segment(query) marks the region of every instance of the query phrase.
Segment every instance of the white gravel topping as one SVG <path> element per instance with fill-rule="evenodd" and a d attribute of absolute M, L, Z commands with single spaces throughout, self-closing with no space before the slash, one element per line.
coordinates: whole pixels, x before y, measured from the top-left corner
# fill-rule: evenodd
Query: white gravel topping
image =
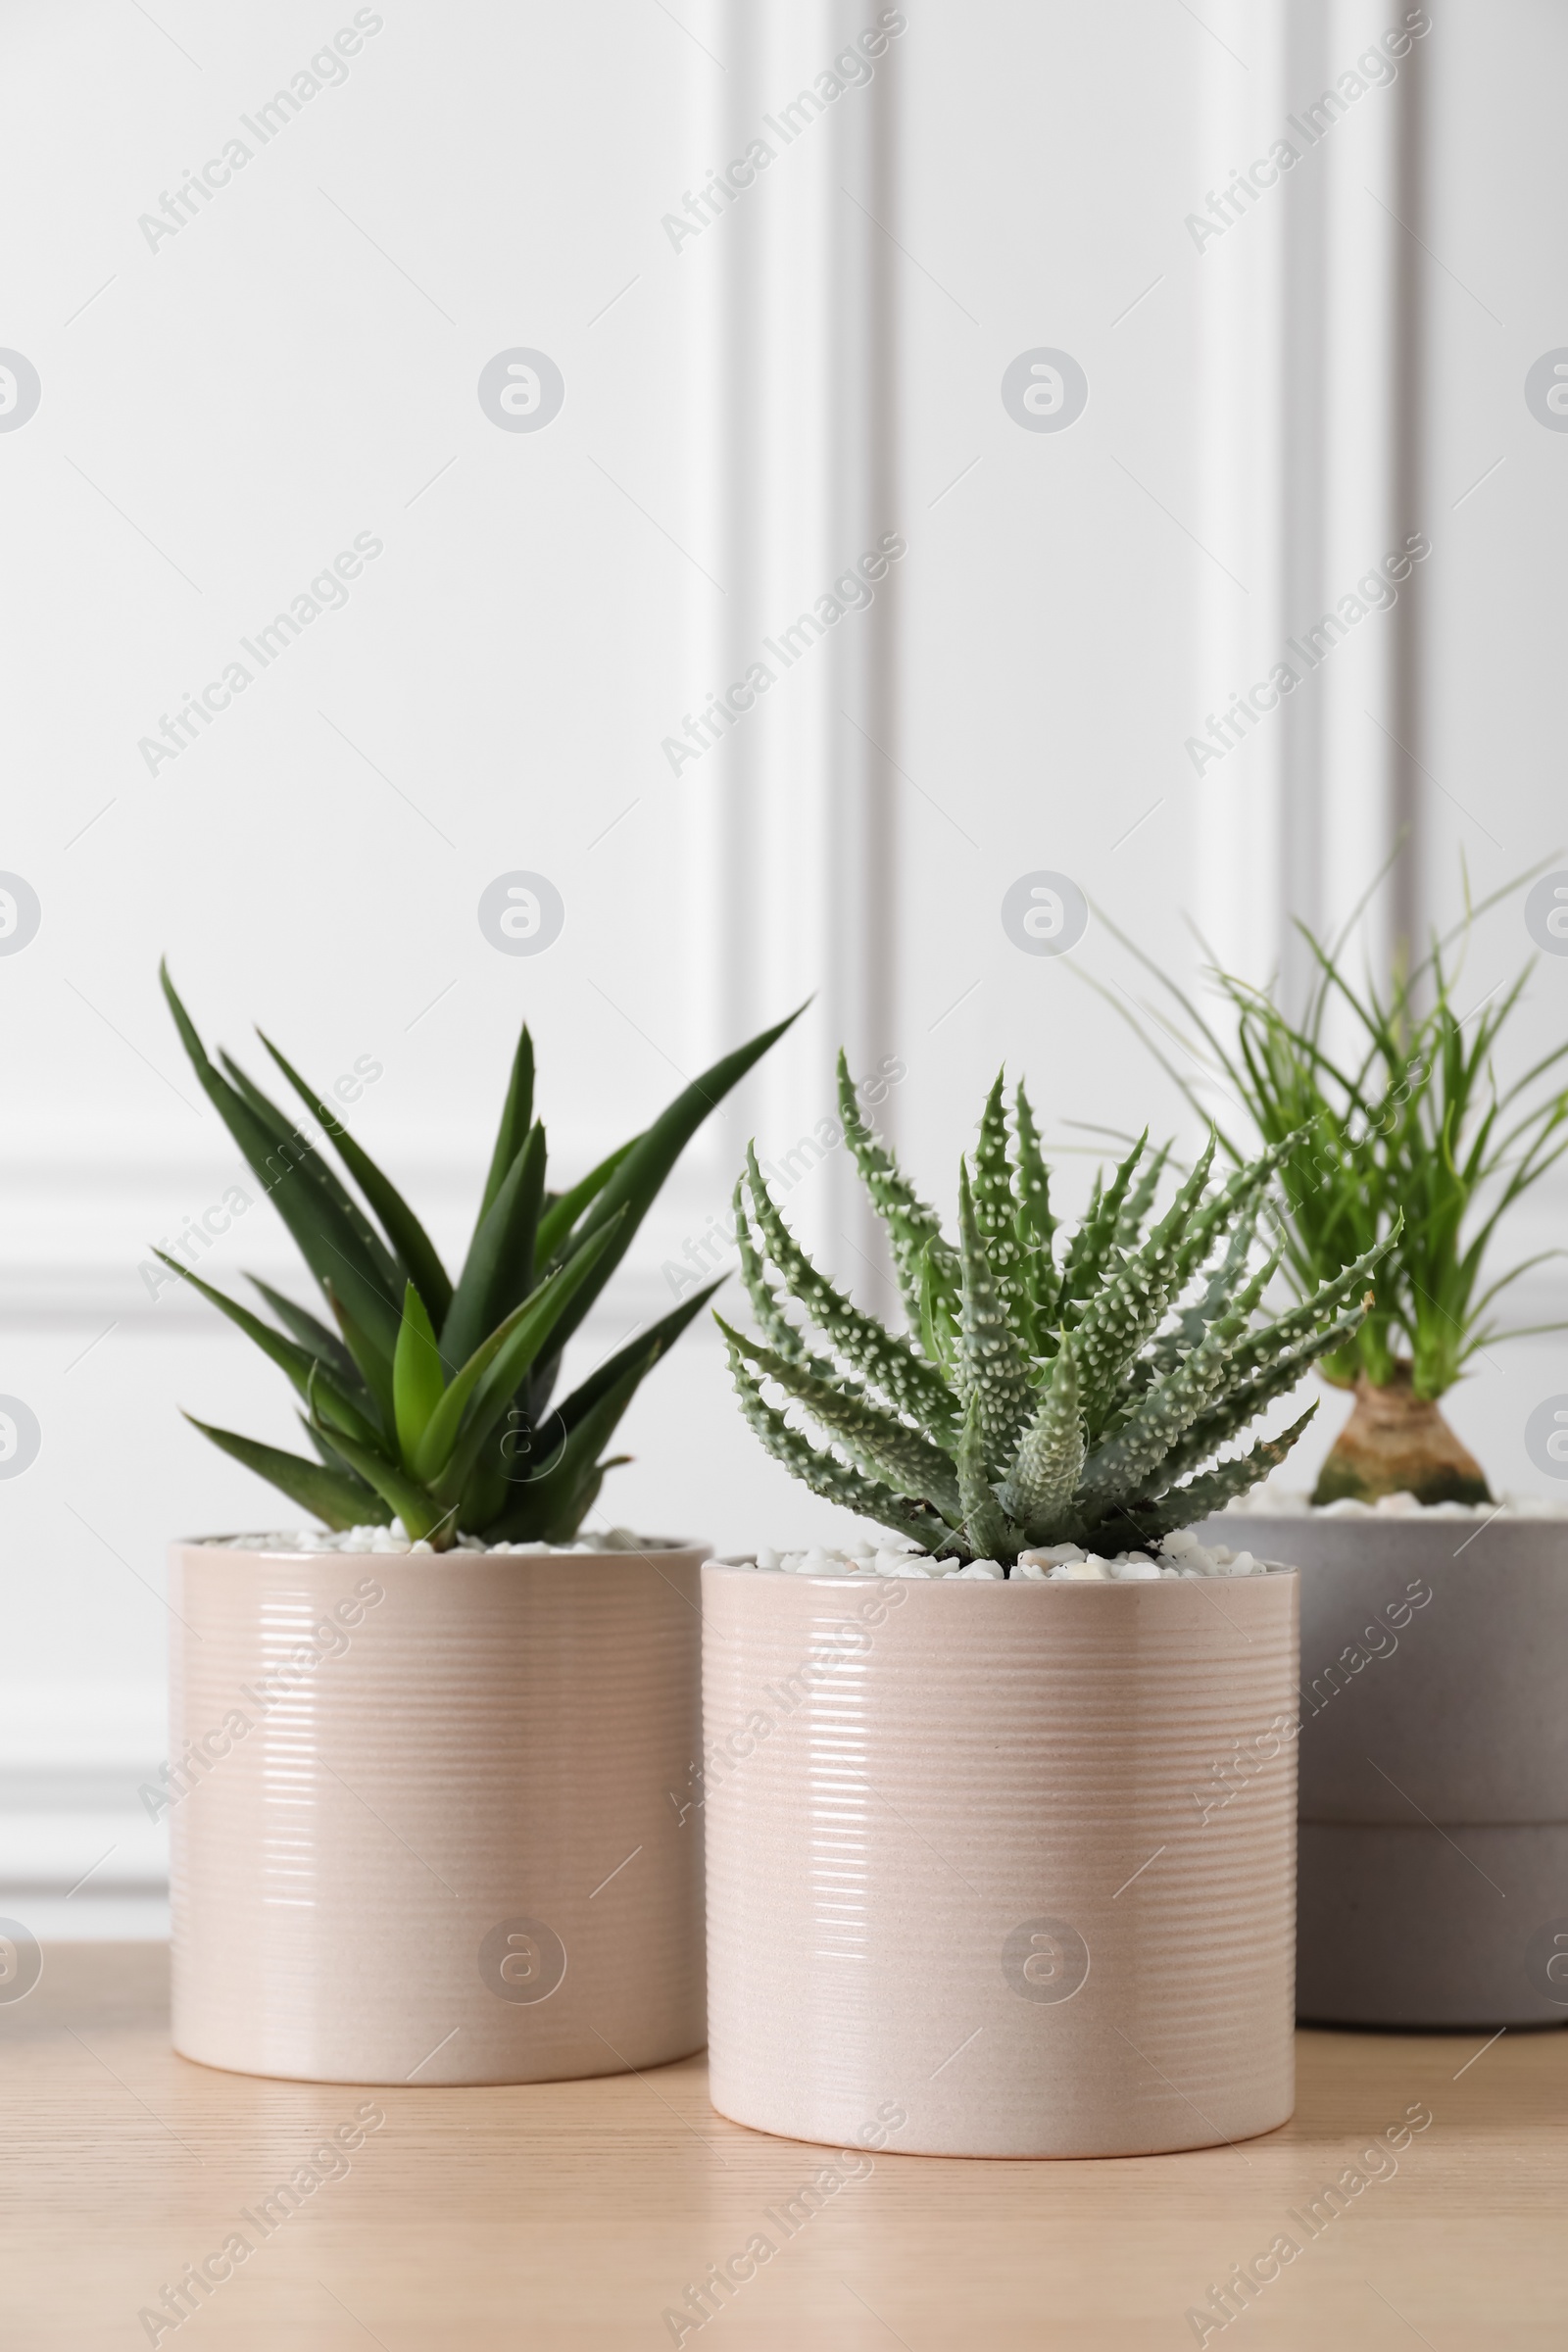
<path fill-rule="evenodd" d="M 342 1531 L 307 1529 L 204 1539 L 212 1547 L 266 1553 L 414 1555 L 436 1556 L 427 1540 L 411 1541 L 400 1519 L 394 1519 L 389 1526 L 361 1526 Z M 460 1533 L 449 1550 L 474 1553 L 564 1556 L 621 1552 L 642 1552 L 675 1548 L 667 1539 L 645 1537 L 619 1528 L 581 1536 L 569 1544 L 528 1542 L 486 1544 L 477 1537 Z"/>
<path fill-rule="evenodd" d="M 1157 1555 L 1141 1550 L 1109 1558 L 1087 1552 L 1075 1543 L 1036 1547 L 1020 1554 L 1011 1581 L 1024 1582 L 1054 1581 L 1138 1583 L 1172 1580 L 1180 1576 L 1231 1577 L 1265 1574 L 1270 1563 L 1221 1544 L 1205 1549 L 1189 1530 L 1179 1530 L 1164 1541 Z M 977 1559 L 965 1565 L 925 1554 L 904 1540 L 893 1538 L 877 1548 L 858 1542 L 845 1549 L 820 1545 L 782 1550 L 760 1545 L 752 1557 L 732 1559 L 724 1564 L 766 1572 L 810 1576 L 861 1575 L 904 1580 L 990 1582 L 1005 1580 L 1005 1570 L 994 1559 Z"/>
<path fill-rule="evenodd" d="M 1448 1500 L 1426 1506 L 1405 1491 L 1382 1497 L 1371 1504 L 1349 1497 L 1320 1507 L 1312 1503 L 1309 1495 L 1301 1491 L 1271 1490 L 1264 1486 L 1231 1502 L 1222 1516 L 1242 1519 L 1250 1516 L 1378 1517 L 1479 1520 L 1494 1516 L 1501 1510 L 1517 1518 L 1542 1519 L 1568 1518 L 1568 1497 L 1533 1495 L 1505 1495 L 1496 1502 L 1471 1505 Z"/>

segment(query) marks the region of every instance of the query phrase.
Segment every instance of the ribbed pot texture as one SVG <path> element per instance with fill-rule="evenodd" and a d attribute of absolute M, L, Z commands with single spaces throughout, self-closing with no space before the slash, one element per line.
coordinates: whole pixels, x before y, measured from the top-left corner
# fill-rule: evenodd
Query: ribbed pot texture
<path fill-rule="evenodd" d="M 1212 1519 L 1200 1535 L 1298 1563 L 1302 1591 L 1298 2007 L 1303 2021 L 1375 2027 L 1488 2028 L 1568 2024 L 1568 1520 L 1497 1515 L 1371 1517 L 1309 1513 Z"/>
<path fill-rule="evenodd" d="M 783 1576 L 710 1562 L 704 1567 L 704 1813 L 708 1853 L 710 2097 L 724 2116 L 781 2136 L 915 2153 L 1019 2157 L 1149 2154 L 1236 2140 L 1280 2126 L 1292 2113 L 1297 1580 L 1294 1575 L 1130 1585 Z"/>
<path fill-rule="evenodd" d="M 233 2071 L 317 2081 L 445 2084 L 541 2082 L 658 2066 L 703 2045 L 702 1852 L 679 1809 L 699 1736 L 699 1569 L 704 1547 L 563 1555 L 284 1555 L 186 1544 L 172 1548 L 171 1804 L 174 2046 L 187 2057 Z"/>

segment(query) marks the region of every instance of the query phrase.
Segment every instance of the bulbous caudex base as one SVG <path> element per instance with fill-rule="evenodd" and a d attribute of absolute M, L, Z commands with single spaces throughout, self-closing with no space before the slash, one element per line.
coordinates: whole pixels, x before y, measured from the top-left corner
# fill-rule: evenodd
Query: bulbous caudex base
<path fill-rule="evenodd" d="M 1383 1496 L 1405 1491 L 1426 1506 L 1446 1501 L 1467 1504 L 1489 1504 L 1493 1499 L 1482 1468 L 1450 1428 L 1434 1401 L 1414 1395 L 1409 1363 L 1399 1363 L 1390 1386 L 1374 1387 L 1361 1373 L 1354 1383 L 1355 1407 L 1323 1464 L 1311 1501 L 1319 1506 L 1345 1498 L 1373 1503 Z"/>

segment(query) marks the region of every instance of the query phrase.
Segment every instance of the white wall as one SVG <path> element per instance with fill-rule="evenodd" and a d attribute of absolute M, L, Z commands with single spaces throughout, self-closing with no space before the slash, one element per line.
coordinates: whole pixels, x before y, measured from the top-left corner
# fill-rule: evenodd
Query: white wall
<path fill-rule="evenodd" d="M 1560 846 L 1551 657 L 1567 444 L 1525 411 L 1524 369 L 1556 341 L 1552 114 L 1568 31 L 1545 5 L 1454 8 L 1253 213 L 1199 252 L 1184 219 L 1403 11 L 1214 3 L 1201 12 L 912 8 L 865 86 L 846 90 L 717 220 L 675 250 L 661 221 L 879 15 L 874 7 L 435 11 L 392 4 L 349 63 L 198 214 L 153 251 L 137 221 L 355 16 L 246 15 L 173 1 L 12 13 L 3 174 L 14 234 L 1 338 L 39 369 L 38 414 L 0 443 L 7 525 L 4 866 L 38 892 L 41 929 L 0 971 L 7 1062 L 0 1385 L 38 1413 L 43 1451 L 0 1495 L 0 1888 L 41 1923 L 156 1922 L 162 1855 L 132 1791 L 162 1746 L 162 1549 L 172 1533 L 275 1520 L 270 1493 L 184 1427 L 175 1405 L 287 1443 L 288 1398 L 236 1334 L 137 1275 L 149 1244 L 219 1200 L 240 1167 L 184 1065 L 156 986 L 165 952 L 204 1030 L 240 1049 L 259 1019 L 322 1081 L 371 1059 L 356 1128 L 460 1248 L 517 1022 L 533 1023 L 556 1162 L 574 1174 L 727 1044 L 816 991 L 789 1043 L 694 1148 L 583 1348 L 600 1349 L 669 1298 L 668 1264 L 723 1203 L 748 1132 L 779 1151 L 832 1111 L 832 1049 L 907 1065 L 885 1113 L 921 1179 L 944 1200 L 996 1064 L 1027 1073 L 1076 1198 L 1101 1127 L 1195 1130 L 1180 1099 L 1102 996 L 1148 992 L 1102 921 L 1064 959 L 1020 955 L 999 916 L 1018 875 L 1058 869 L 1184 981 L 1196 964 L 1188 919 L 1259 978 L 1281 953 L 1291 909 L 1326 921 L 1353 901 L 1413 810 L 1416 912 L 1453 913 L 1461 847 L 1481 893 Z M 734 1412 L 714 1341 L 695 1329 L 632 1407 L 614 1514 L 731 1544 L 840 1524 L 764 1459 Z M 1200 780 L 1184 742 L 1378 555 L 1396 526 L 1428 530 L 1435 551 L 1395 615 L 1374 615 L 1278 717 Z M 661 744 L 882 532 L 908 552 L 723 743 L 674 776 Z M 151 773 L 137 746 L 361 532 L 382 544 L 350 588 L 192 744 Z M 1534 1489 L 1522 1422 L 1568 1375 L 1561 1342 L 1502 1349 L 1453 1407 L 1501 1488 Z M 792 1199 L 810 1243 L 871 1300 L 881 1281 L 840 1151 Z M 566 925 L 537 959 L 497 955 L 475 919 L 484 886 L 518 867 L 556 882 Z M 545 431 L 501 432 L 475 397 L 484 363 L 520 345 L 559 363 L 566 400 Z M 1039 346 L 1074 355 L 1090 400 L 1065 432 L 1026 432 L 1002 406 L 1004 368 Z M 260 1202 L 209 1253 L 215 1278 L 290 1277 L 287 1238 Z M 1527 950 L 1516 903 L 1493 917 L 1472 965 L 1478 1000 Z M 1568 959 L 1543 959 L 1519 1046 L 1563 1035 Z M 1563 1236 L 1562 1186 L 1520 1222 L 1520 1250 Z M 1424 169 L 1400 140 L 1423 75 Z M 1522 1320 L 1568 1307 L 1548 1274 Z"/>

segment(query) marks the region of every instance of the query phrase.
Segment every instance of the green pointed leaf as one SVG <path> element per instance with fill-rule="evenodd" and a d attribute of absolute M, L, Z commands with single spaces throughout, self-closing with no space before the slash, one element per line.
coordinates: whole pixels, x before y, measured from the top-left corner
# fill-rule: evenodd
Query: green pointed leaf
<path fill-rule="evenodd" d="M 534 1054 L 529 1030 L 524 1023 L 516 1047 L 498 1132 L 479 1211 L 480 1223 L 491 1207 L 533 1126 Z"/>
<path fill-rule="evenodd" d="M 477 1225 L 441 1335 L 442 1353 L 450 1366 L 461 1366 L 526 1296 L 533 1284 L 535 1240 L 546 1166 L 546 1141 L 543 1126 L 536 1124 L 529 1132 Z"/>
<path fill-rule="evenodd" d="M 302 1397 L 309 1394 L 314 1383 L 325 1419 L 366 1443 L 375 1443 L 376 1433 L 366 1419 L 356 1399 L 343 1389 L 330 1367 L 324 1366 L 318 1355 L 272 1330 L 259 1318 L 158 1249 L 153 1254 L 217 1307 L 287 1374 Z"/>
<path fill-rule="evenodd" d="M 397 1336 L 394 1332 L 391 1348 L 384 1348 L 362 1327 L 330 1280 L 326 1284 L 326 1298 L 337 1320 L 346 1345 L 361 1373 L 377 1409 L 383 1429 L 390 1435 L 396 1428 L 393 1365 Z"/>
<path fill-rule="evenodd" d="M 295 1455 L 213 1426 L 186 1412 L 183 1417 L 218 1446 L 336 1530 L 363 1524 L 387 1524 L 392 1515 L 371 1487 Z"/>
<path fill-rule="evenodd" d="M 311 1353 L 318 1357 L 335 1373 L 341 1385 L 352 1393 L 365 1387 L 359 1369 L 338 1333 L 331 1331 L 316 1317 L 254 1275 L 246 1275 L 247 1279 L 293 1337 Z"/>
<path fill-rule="evenodd" d="M 276 1112 L 270 1125 L 212 1064 L 164 966 L 160 971 L 166 996 L 201 1085 L 289 1230 L 322 1291 L 333 1285 L 356 1322 L 389 1362 L 399 1320 L 393 1293 L 363 1236 L 363 1218 L 334 1195 L 317 1152 L 285 1147 L 275 1140 L 283 1122 Z"/>
<path fill-rule="evenodd" d="M 416 1450 L 434 1412 L 441 1401 L 445 1383 L 439 1348 L 424 1301 L 412 1279 L 406 1286 L 403 1317 L 393 1362 L 393 1394 L 399 1452 L 404 1469 L 413 1472 Z"/>
<path fill-rule="evenodd" d="M 429 1541 L 436 1551 L 448 1549 L 458 1532 L 456 1503 L 448 1508 L 430 1496 L 428 1490 L 374 1448 L 365 1447 L 340 1432 L 323 1432 L 334 1450 L 342 1455 L 401 1520 L 411 1541 Z"/>
<path fill-rule="evenodd" d="M 722 1277 L 671 1310 L 612 1354 L 555 1409 L 562 1426 L 569 1436 L 636 1365 L 639 1381 L 667 1352 L 679 1336 L 722 1285 Z"/>
<path fill-rule="evenodd" d="M 563 1347 L 590 1311 L 595 1298 L 626 1251 L 647 1211 L 688 1141 L 713 1109 L 805 1010 L 804 1006 L 719 1060 L 684 1090 L 653 1123 L 616 1167 L 577 1231 L 573 1250 L 625 1211 L 612 1251 L 599 1263 L 596 1281 L 577 1296 L 560 1334 Z"/>
<path fill-rule="evenodd" d="M 573 1540 L 611 1463 L 598 1460 L 600 1452 L 656 1357 L 651 1349 L 601 1396 L 564 1439 L 561 1451 L 542 1475 L 517 1482 L 497 1525 L 499 1540 L 567 1542 Z"/>
<path fill-rule="evenodd" d="M 526 1371 L 546 1347 L 557 1348 L 560 1323 L 619 1238 L 619 1221 L 607 1227 L 542 1283 L 482 1342 L 451 1383 L 432 1415 L 414 1454 L 417 1476 L 440 1482 L 446 1500 L 460 1491 L 486 1438 L 505 1415 Z"/>
<path fill-rule="evenodd" d="M 269 1161 L 274 1168 L 289 1164 L 346 1221 L 388 1297 L 395 1296 L 400 1277 L 395 1259 L 381 1235 L 321 1155 L 315 1138 L 308 1134 L 260 1089 L 229 1054 L 220 1051 L 219 1058 L 228 1082 L 269 1134 L 273 1148 Z"/>
<path fill-rule="evenodd" d="M 324 1099 L 316 1094 L 264 1032 L 258 1031 L 265 1048 L 321 1125 L 384 1229 L 398 1259 L 416 1285 L 433 1323 L 439 1325 L 450 1306 L 452 1287 L 428 1235 L 402 1196 L 361 1147 Z"/>
<path fill-rule="evenodd" d="M 635 1135 L 604 1158 L 575 1186 L 554 1198 L 547 1194 L 536 1236 L 536 1265 L 549 1269 L 558 1254 L 569 1245 L 572 1228 L 587 1207 L 597 1199 L 622 1162 L 643 1139 Z"/>

